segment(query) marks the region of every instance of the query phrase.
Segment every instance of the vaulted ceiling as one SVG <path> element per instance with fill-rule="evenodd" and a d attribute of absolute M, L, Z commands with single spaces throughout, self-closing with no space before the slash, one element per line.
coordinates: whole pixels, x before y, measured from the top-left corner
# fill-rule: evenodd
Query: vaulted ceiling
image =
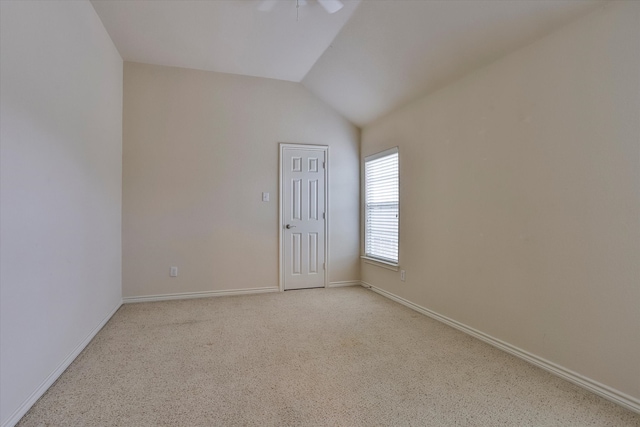
<path fill-rule="evenodd" d="M 363 126 L 411 100 L 441 87 L 471 71 L 527 44 L 599 5 L 605 4 L 603 0 L 344 0 L 345 7 L 330 15 L 314 0 L 299 0 L 279 0 L 267 11 L 261 11 L 264 0 L 231 0 L 197 1 L 188 0 L 142 1 L 91 0 L 93 5 L 124 60 L 278 79 L 299 82 L 357 125 Z"/>
<path fill-rule="evenodd" d="M 94 7 L 124 60 L 129 61 L 214 71 L 300 82 L 353 14 L 361 0 L 347 0 L 344 7 L 337 13 L 328 14 L 315 0 L 297 8 L 295 0 L 281 0 L 273 2 L 266 12 L 259 7 L 269 0 L 156 0 L 152 1 L 140 0 L 117 1 L 111 0 L 92 0 Z"/>

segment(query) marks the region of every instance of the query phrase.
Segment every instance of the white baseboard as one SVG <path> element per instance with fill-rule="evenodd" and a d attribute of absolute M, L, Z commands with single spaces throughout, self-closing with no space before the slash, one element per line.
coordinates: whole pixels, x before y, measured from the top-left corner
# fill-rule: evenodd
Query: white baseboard
<path fill-rule="evenodd" d="M 22 404 L 0 427 L 14 427 L 20 420 L 36 402 L 60 376 L 84 349 L 94 337 L 112 317 L 121 306 L 123 302 L 119 302 L 111 311 L 71 352 Z"/>
<path fill-rule="evenodd" d="M 361 282 L 362 286 L 418 312 L 448 325 L 528 362 L 617 404 L 637 413 L 640 413 L 640 400 L 554 363 L 526 351 L 440 314 L 411 302 L 390 292 L 365 282 Z"/>
<path fill-rule="evenodd" d="M 342 281 L 330 282 L 328 287 L 332 288 L 337 287 L 357 286 L 361 286 L 361 282 L 358 280 L 354 280 L 350 281 Z"/>
<path fill-rule="evenodd" d="M 250 288 L 232 290 L 221 290 L 197 292 L 178 293 L 131 297 L 123 297 L 123 303 L 134 303 L 160 301 L 186 299 L 201 298 L 223 296 L 228 296 L 265 293 L 272 292 L 279 292 L 279 287 L 272 287 Z"/>

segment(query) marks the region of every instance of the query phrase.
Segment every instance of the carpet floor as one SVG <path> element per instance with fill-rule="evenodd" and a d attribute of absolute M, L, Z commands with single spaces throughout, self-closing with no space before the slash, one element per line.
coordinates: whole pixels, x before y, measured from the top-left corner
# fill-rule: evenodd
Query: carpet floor
<path fill-rule="evenodd" d="M 124 305 L 63 374 L 21 420 L 18 426 L 411 426 L 640 426 L 640 416 L 480 341 L 361 287 L 293 291 L 269 294 L 170 301 Z"/>

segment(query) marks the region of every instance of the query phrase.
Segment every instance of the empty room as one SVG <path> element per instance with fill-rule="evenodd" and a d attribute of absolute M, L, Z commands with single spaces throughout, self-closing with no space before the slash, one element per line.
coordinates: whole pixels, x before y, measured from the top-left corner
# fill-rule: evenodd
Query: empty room
<path fill-rule="evenodd" d="M 0 426 L 640 426 L 640 0 L 0 0 Z"/>

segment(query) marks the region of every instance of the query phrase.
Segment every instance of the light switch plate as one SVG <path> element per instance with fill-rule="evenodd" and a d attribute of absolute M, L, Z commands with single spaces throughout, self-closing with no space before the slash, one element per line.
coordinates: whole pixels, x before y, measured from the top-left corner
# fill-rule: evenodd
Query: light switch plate
<path fill-rule="evenodd" d="M 177 277 L 178 275 L 178 267 L 176 266 L 172 266 L 170 269 L 170 276 L 173 277 Z"/>
<path fill-rule="evenodd" d="M 267 192 L 263 192 L 262 195 L 262 201 L 264 202 L 268 202 L 270 199 L 269 193 Z"/>

